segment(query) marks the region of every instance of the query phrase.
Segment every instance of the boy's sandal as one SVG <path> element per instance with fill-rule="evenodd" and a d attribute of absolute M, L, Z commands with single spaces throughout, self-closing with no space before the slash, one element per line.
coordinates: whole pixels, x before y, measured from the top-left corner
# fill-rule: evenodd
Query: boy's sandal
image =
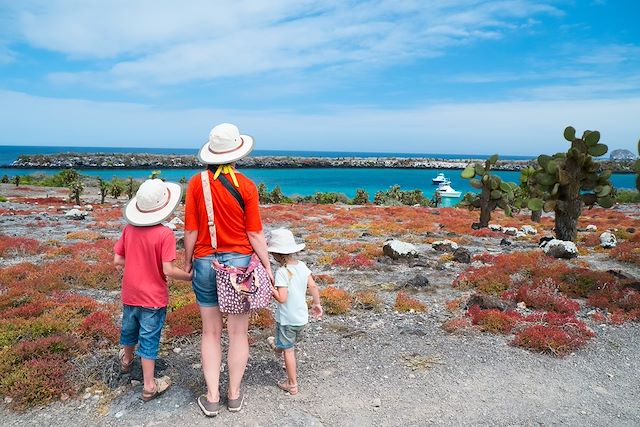
<path fill-rule="evenodd" d="M 142 396 L 142 400 L 146 402 L 154 399 L 164 393 L 171 385 L 171 381 L 168 376 L 164 376 L 160 378 L 154 378 L 155 388 L 153 391 L 149 391 L 143 388 Z"/>
<path fill-rule="evenodd" d="M 130 372 L 133 364 L 134 358 L 132 358 L 129 362 L 125 363 L 124 361 L 125 353 L 125 351 L 123 347 L 119 352 L 118 356 L 120 364 L 120 372 L 124 374 Z"/>
<path fill-rule="evenodd" d="M 290 395 L 294 395 L 298 394 L 298 388 L 297 384 L 290 385 L 288 382 L 289 381 L 285 381 L 281 383 L 278 383 L 278 387 L 284 391 L 289 393 Z"/>

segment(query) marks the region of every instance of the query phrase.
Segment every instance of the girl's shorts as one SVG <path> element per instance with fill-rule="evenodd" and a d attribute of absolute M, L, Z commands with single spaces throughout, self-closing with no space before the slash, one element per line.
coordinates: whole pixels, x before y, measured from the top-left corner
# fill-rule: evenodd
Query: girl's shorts
<path fill-rule="evenodd" d="M 284 350 L 294 348 L 296 343 L 302 339 L 304 328 L 305 330 L 306 325 L 295 326 L 291 325 L 281 325 L 280 323 L 276 323 L 275 332 L 275 344 L 277 349 Z"/>
<path fill-rule="evenodd" d="M 246 267 L 250 261 L 251 255 L 242 254 L 233 252 L 220 252 L 203 257 L 194 259 L 192 267 L 193 271 L 192 286 L 198 305 L 202 307 L 214 307 L 218 306 L 218 298 L 216 282 L 216 273 L 213 267 L 212 262 L 214 258 L 222 264 L 238 267 Z"/>

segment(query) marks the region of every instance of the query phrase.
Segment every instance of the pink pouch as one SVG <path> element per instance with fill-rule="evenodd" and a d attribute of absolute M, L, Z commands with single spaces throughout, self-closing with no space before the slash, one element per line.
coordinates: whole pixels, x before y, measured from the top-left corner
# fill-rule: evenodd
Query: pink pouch
<path fill-rule="evenodd" d="M 212 264 L 216 272 L 216 282 L 218 297 L 219 308 L 222 313 L 233 314 L 242 314 L 254 310 L 267 307 L 272 298 L 270 281 L 266 270 L 255 253 L 251 257 L 250 261 L 247 267 L 240 267 L 228 266 L 220 263 L 214 259 Z"/>

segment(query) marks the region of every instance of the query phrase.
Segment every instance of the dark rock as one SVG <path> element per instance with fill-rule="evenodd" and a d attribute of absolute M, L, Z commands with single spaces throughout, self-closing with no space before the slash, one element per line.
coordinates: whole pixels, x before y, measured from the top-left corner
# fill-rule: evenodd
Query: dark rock
<path fill-rule="evenodd" d="M 471 255 L 468 249 L 464 248 L 459 248 L 454 251 L 453 256 L 454 261 L 462 263 L 469 264 L 471 261 Z"/>
<path fill-rule="evenodd" d="M 177 249 L 184 249 L 184 238 L 182 237 L 178 239 L 177 238 L 176 245 Z"/>
<path fill-rule="evenodd" d="M 502 238 L 500 242 L 500 245 L 503 246 L 508 246 L 512 245 L 512 242 L 509 240 L 505 238 Z"/>
<path fill-rule="evenodd" d="M 476 293 L 471 296 L 468 300 L 465 305 L 466 310 L 474 305 L 478 305 L 482 309 L 497 309 L 501 311 L 506 311 L 504 310 L 515 308 L 516 304 L 513 302 L 505 301 L 497 297 L 489 295 Z"/>
<path fill-rule="evenodd" d="M 420 274 L 418 274 L 409 280 L 404 283 L 404 287 L 409 287 L 418 289 L 422 289 L 428 287 L 430 283 L 428 278 L 424 275 Z"/>
<path fill-rule="evenodd" d="M 471 227 L 473 230 L 477 230 L 481 229 L 480 223 L 476 222 L 472 223 Z"/>
<path fill-rule="evenodd" d="M 620 270 L 615 270 L 611 269 L 606 271 L 621 281 L 622 286 L 640 291 L 640 281 L 637 277 L 632 276 L 627 273 Z"/>
<path fill-rule="evenodd" d="M 636 229 L 633 227 L 630 227 L 626 228 L 626 230 L 627 232 L 632 234 L 636 232 Z"/>
<path fill-rule="evenodd" d="M 552 239 L 544 244 L 543 250 L 546 254 L 555 258 L 569 259 L 574 258 L 578 256 L 578 251 L 576 246 L 574 242 L 569 241 L 565 241 L 557 239 Z"/>
<path fill-rule="evenodd" d="M 367 232 L 363 232 L 361 235 L 361 237 L 370 237 L 371 235 L 371 234 Z"/>
<path fill-rule="evenodd" d="M 539 239 L 539 244 L 538 244 L 540 248 L 544 248 L 547 244 L 550 241 L 555 239 L 552 237 L 543 237 Z"/>

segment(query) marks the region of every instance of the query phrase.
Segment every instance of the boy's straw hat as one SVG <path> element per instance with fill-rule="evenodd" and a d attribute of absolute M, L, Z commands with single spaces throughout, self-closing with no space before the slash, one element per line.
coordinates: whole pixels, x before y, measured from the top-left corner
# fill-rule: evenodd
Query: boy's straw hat
<path fill-rule="evenodd" d="M 173 212 L 181 200 L 182 188 L 179 184 L 169 182 L 165 182 L 159 179 L 149 179 L 140 185 L 135 197 L 134 196 L 124 208 L 124 216 L 128 223 L 137 226 L 149 226 L 159 224 L 168 218 Z"/>
<path fill-rule="evenodd" d="M 198 157 L 201 162 L 207 164 L 225 164 L 234 162 L 248 155 L 252 150 L 254 146 L 254 138 L 248 135 L 241 135 L 238 129 L 235 125 L 227 123 L 223 123 L 214 127 L 210 132 L 208 142 L 203 145 L 198 154 Z"/>
<path fill-rule="evenodd" d="M 276 229 L 271 232 L 271 236 L 268 247 L 268 251 L 271 252 L 281 254 L 290 254 L 301 251 L 305 247 L 304 243 L 300 244 L 296 244 L 292 233 L 289 229 L 279 228 L 281 229 Z"/>

